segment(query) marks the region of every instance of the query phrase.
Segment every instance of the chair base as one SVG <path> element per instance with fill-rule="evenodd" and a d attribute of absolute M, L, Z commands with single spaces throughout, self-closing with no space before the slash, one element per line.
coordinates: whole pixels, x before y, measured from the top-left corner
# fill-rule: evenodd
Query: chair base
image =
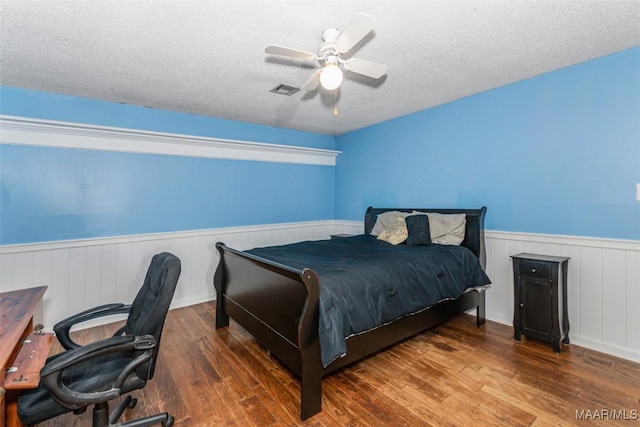
<path fill-rule="evenodd" d="M 111 413 L 109 413 L 109 406 L 107 402 L 95 404 L 93 410 L 93 418 L 92 427 L 145 427 L 159 424 L 165 427 L 171 427 L 174 423 L 174 418 L 167 413 L 162 413 L 129 421 L 118 423 L 119 418 L 121 417 L 125 409 L 131 409 L 135 407 L 137 403 L 137 399 L 131 397 L 131 395 L 127 395 L 124 399 L 122 399 Z"/>

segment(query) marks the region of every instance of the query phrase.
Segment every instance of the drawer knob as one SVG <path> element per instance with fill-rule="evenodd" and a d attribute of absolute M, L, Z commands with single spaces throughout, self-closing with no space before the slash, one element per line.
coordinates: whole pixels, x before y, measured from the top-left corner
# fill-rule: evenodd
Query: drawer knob
<path fill-rule="evenodd" d="M 535 267 L 534 269 L 533 267 L 531 270 L 532 273 L 535 273 L 536 271 Z"/>

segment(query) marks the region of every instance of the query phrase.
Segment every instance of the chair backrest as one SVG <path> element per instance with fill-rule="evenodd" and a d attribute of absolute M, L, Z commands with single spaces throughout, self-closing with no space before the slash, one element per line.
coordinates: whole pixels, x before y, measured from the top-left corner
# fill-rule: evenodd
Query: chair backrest
<path fill-rule="evenodd" d="M 174 294 L 178 279 L 181 272 L 181 260 L 171 253 L 164 252 L 154 255 L 147 271 L 144 282 L 131 305 L 124 332 L 129 335 L 153 335 L 157 341 L 155 356 L 149 364 L 143 365 L 137 369 L 137 374 L 142 378 L 151 379 L 153 375 L 162 332 L 167 313 Z"/>

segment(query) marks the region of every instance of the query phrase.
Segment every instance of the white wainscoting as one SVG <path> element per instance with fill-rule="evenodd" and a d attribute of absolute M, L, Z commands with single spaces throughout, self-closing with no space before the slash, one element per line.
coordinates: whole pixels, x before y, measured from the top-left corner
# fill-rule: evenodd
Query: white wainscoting
<path fill-rule="evenodd" d="M 515 233 L 488 231 L 486 235 L 487 255 L 487 272 L 493 283 L 492 289 L 487 292 L 487 318 L 506 324 L 513 324 L 513 270 L 510 256 L 523 252 L 571 257 L 568 266 L 568 304 L 571 343 L 635 361 L 640 362 L 640 241 Z"/>
<path fill-rule="evenodd" d="M 182 259 L 182 272 L 172 307 L 179 307 L 215 299 L 212 277 L 219 258 L 214 244 L 218 241 L 239 249 L 327 238 L 336 233 L 362 234 L 363 224 L 358 221 L 317 221 L 297 223 L 225 228 L 209 230 L 8 246 L 0 247 L 0 292 L 34 286 L 47 285 L 41 322 L 49 329 L 58 320 L 92 306 L 110 302 L 131 302 L 141 283 L 152 255 L 162 251 L 172 252 Z M 635 361 L 640 362 L 640 241 L 635 241 L 486 231 L 487 273 L 494 284 L 487 294 L 487 318 L 511 326 L 513 314 L 513 274 L 510 256 L 522 252 L 569 256 L 568 289 L 571 343 Z"/>
<path fill-rule="evenodd" d="M 43 302 L 43 306 L 35 320 L 50 330 L 57 321 L 96 305 L 114 302 L 131 303 L 142 283 L 149 263 L 154 254 L 165 251 L 173 253 L 182 260 L 182 271 L 171 308 L 190 305 L 214 299 L 213 274 L 219 259 L 214 243 L 221 241 L 229 246 L 240 249 L 327 238 L 333 233 L 334 221 L 316 221 L 260 226 L 234 227 L 195 231 L 67 241 L 33 244 L 0 246 L 0 292 L 42 285 L 48 286 Z M 96 321 L 82 325 L 88 327 L 101 323 Z M 109 321 L 118 320 L 110 317 Z"/>

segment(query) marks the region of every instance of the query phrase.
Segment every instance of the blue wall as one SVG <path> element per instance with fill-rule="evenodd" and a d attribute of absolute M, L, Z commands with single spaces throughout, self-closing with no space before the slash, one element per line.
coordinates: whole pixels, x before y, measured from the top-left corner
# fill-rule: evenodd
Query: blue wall
<path fill-rule="evenodd" d="M 334 219 L 334 167 L 296 164 L 213 159 L 72 149 L 49 148 L 2 144 L 0 150 L 0 244 L 12 244 L 99 237 L 289 222 Z M 168 132 L 330 149 L 334 149 L 335 139 L 329 136 L 99 101 L 3 87 L 1 93 L 1 114 Z"/>
<path fill-rule="evenodd" d="M 488 207 L 486 227 L 493 230 L 630 239 L 640 239 L 640 203 L 635 198 L 635 184 L 640 182 L 640 47 L 567 68 L 349 133 L 337 137 L 337 148 L 343 152 L 338 158 L 336 172 L 336 218 L 351 220 L 361 219 L 366 206 L 445 207 Z"/>
<path fill-rule="evenodd" d="M 240 161 L 4 145 L 0 146 L 0 244 L 8 244 L 299 221 L 336 219 L 361 220 L 366 206 L 461 207 L 488 206 L 487 228 L 493 230 L 630 239 L 640 240 L 640 202 L 635 201 L 635 184 L 640 182 L 640 48 L 635 48 L 336 137 L 206 117 L 6 87 L 0 89 L 0 114 L 176 133 L 341 150 L 336 167 Z"/>

